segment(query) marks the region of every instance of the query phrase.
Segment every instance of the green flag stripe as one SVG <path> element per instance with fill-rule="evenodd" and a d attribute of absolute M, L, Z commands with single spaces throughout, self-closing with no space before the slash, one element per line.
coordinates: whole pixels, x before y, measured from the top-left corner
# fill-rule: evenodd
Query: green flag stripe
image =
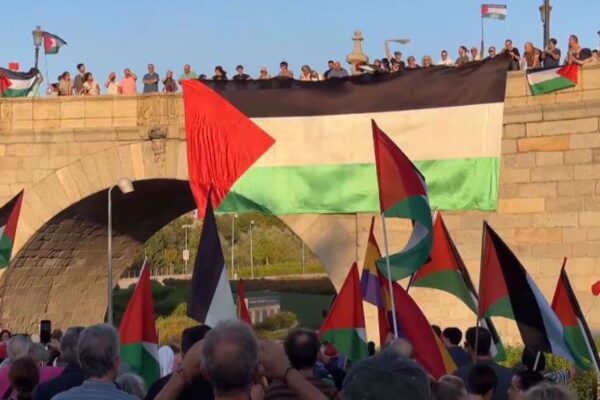
<path fill-rule="evenodd" d="M 424 287 L 442 290 L 452 294 L 465 303 L 473 312 L 477 313 L 477 307 L 472 295 L 468 290 L 461 275 L 455 270 L 447 270 L 445 271 L 437 271 L 418 280 L 413 281 L 411 285 L 417 287 Z"/>
<path fill-rule="evenodd" d="M 9 265 L 10 257 L 12 252 L 13 242 L 9 236 L 2 234 L 0 237 L 0 269 L 5 268 Z"/>
<path fill-rule="evenodd" d="M 129 367 L 130 371 L 139 375 L 143 378 L 146 384 L 147 388 L 160 378 L 160 369 L 158 361 L 153 354 L 152 354 L 146 349 L 142 343 L 138 342 L 122 346 L 120 355 L 122 359 Z"/>
<path fill-rule="evenodd" d="M 576 326 L 577 327 L 564 327 L 564 331 L 563 333 L 565 341 L 570 350 L 572 355 L 575 360 L 578 367 L 584 370 L 589 370 L 592 365 L 591 357 L 588 346 L 585 338 L 580 327 Z"/>
<path fill-rule="evenodd" d="M 367 343 L 362 339 L 355 328 L 347 328 L 343 329 L 334 329 L 322 333 L 322 339 L 332 344 L 336 348 L 338 352 L 344 355 L 354 362 L 367 357 L 368 353 Z"/>
<path fill-rule="evenodd" d="M 490 317 L 495 316 L 504 317 L 515 320 L 514 314 L 510 300 L 508 296 L 507 296 L 500 299 L 489 307 L 485 314 L 486 317 Z"/>

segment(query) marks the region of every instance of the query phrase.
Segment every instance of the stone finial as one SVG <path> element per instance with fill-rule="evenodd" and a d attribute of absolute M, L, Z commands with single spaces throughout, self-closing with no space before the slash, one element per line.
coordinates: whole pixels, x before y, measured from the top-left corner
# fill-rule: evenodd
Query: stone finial
<path fill-rule="evenodd" d="M 357 70 L 357 65 L 362 64 L 368 63 L 369 59 L 367 55 L 363 52 L 361 43 L 364 39 L 361 30 L 356 29 L 354 33 L 353 39 L 354 43 L 354 47 L 352 52 L 346 57 L 346 61 L 351 65 L 351 74 L 361 74 L 360 70 Z"/>

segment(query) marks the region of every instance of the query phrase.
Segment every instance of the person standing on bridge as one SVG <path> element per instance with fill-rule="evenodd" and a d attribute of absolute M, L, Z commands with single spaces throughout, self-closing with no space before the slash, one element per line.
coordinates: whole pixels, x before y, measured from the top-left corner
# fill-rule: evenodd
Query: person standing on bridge
<path fill-rule="evenodd" d="M 124 78 L 120 81 L 121 93 L 124 95 L 135 95 L 137 92 L 136 86 L 137 76 L 127 67 L 124 71 Z"/>
<path fill-rule="evenodd" d="M 144 86 L 143 93 L 156 93 L 158 92 L 159 74 L 155 72 L 155 68 L 153 64 L 148 64 L 147 69 L 148 69 L 148 73 L 144 75 L 143 80 Z"/>

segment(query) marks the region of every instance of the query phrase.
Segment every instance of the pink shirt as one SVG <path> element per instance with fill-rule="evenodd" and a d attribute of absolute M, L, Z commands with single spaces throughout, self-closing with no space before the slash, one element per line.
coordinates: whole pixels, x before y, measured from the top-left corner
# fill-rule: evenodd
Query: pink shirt
<path fill-rule="evenodd" d="M 125 77 L 122 79 L 120 84 L 123 96 L 124 95 L 130 95 L 135 94 L 137 93 L 136 86 L 136 80 L 131 76 L 127 77 Z"/>
<path fill-rule="evenodd" d="M 47 381 L 54 378 L 58 376 L 63 372 L 64 368 L 60 367 L 49 367 L 45 366 L 40 368 L 40 383 Z M 10 368 L 8 367 L 0 369 L 0 398 L 6 393 L 10 386 L 8 375 Z M 15 395 L 14 391 L 12 394 Z"/>

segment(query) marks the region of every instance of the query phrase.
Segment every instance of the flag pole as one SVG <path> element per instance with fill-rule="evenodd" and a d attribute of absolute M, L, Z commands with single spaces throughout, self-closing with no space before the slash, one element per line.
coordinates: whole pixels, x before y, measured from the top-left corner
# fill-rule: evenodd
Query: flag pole
<path fill-rule="evenodd" d="M 388 239 L 384 213 L 382 211 L 381 215 L 383 234 L 385 251 L 385 255 L 387 272 L 388 287 L 390 294 L 391 305 L 393 317 L 392 319 L 393 323 L 394 333 L 394 337 L 398 339 L 398 327 L 393 287 L 391 273 L 391 266 L 389 258 Z"/>
<path fill-rule="evenodd" d="M 474 365 L 477 360 L 478 351 L 479 333 L 480 316 L 481 308 L 481 290 L 483 278 L 483 265 L 484 261 L 485 241 L 485 234 L 487 225 L 487 221 L 485 220 L 483 221 L 482 236 L 481 257 L 480 262 L 480 277 L 479 292 L 479 296 L 477 304 L 476 322 L 475 325 L 476 330 L 474 351 L 473 360 Z"/>
<path fill-rule="evenodd" d="M 483 13 L 481 13 L 481 44 L 480 55 L 481 59 L 483 59 L 484 53 L 484 22 Z"/>

